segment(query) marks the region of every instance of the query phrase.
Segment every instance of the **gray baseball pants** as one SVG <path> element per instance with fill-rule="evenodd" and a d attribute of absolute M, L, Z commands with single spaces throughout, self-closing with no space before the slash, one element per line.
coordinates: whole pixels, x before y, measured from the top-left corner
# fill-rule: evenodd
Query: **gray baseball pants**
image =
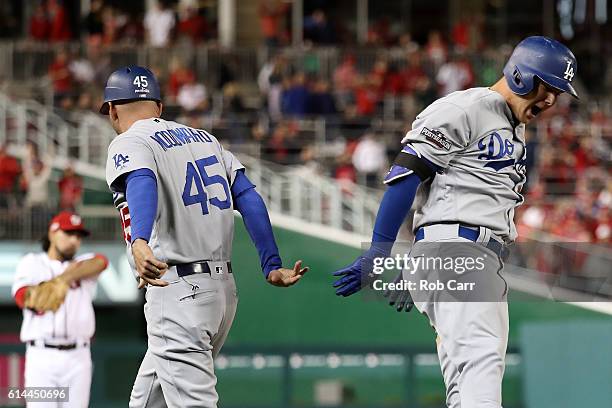
<path fill-rule="evenodd" d="M 218 354 L 226 339 L 234 318 L 238 299 L 233 274 L 226 273 L 195 274 L 180 278 L 176 273 L 176 268 L 172 266 L 162 278 L 170 283 L 167 287 L 147 287 L 144 311 L 147 323 L 148 349 L 139 369 L 132 391 L 129 404 L 129 408 L 156 408 L 160 407 L 181 408 L 216 408 L 218 399 L 213 359 Z"/>
<path fill-rule="evenodd" d="M 458 287 L 457 283 L 474 283 L 470 291 L 458 291 L 421 289 L 410 291 L 417 309 L 428 317 L 438 336 L 436 341 L 438 354 L 446 388 L 446 400 L 448 408 L 500 408 L 509 326 L 507 299 L 507 285 L 502 276 L 503 264 L 497 255 L 483 244 L 486 237 L 478 238 L 483 242 L 475 243 L 449 232 L 447 226 L 437 229 L 432 226 L 426 239 L 415 243 L 410 252 L 410 257 L 453 259 L 464 258 L 480 259 L 484 266 L 482 271 L 476 269 L 459 274 L 438 269 L 418 268 L 403 271 L 404 279 L 410 281 L 440 281 L 446 284 L 452 280 L 457 281 L 451 287 Z M 486 242 L 491 237 L 488 232 Z"/>

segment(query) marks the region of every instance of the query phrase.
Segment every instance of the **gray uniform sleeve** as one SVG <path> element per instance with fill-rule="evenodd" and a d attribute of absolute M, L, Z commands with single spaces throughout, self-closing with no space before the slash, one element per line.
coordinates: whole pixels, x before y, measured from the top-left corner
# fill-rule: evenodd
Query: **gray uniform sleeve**
<path fill-rule="evenodd" d="M 113 140 L 109 147 L 106 168 L 106 179 L 110 189 L 114 192 L 123 192 L 123 186 L 118 182 L 122 176 L 135 170 L 142 169 L 150 169 L 158 179 L 157 165 L 151 148 L 142 140 L 137 137 L 128 135 L 122 135 Z"/>
<path fill-rule="evenodd" d="M 470 142 L 470 128 L 466 112 L 458 106 L 450 103 L 443 102 L 432 104 L 419 114 L 413 123 L 412 128 L 402 140 L 403 144 L 410 144 L 416 152 L 433 163 L 445 169 L 455 155 L 466 148 Z"/>
<path fill-rule="evenodd" d="M 236 175 L 239 170 L 246 169 L 240 162 L 230 151 L 226 150 L 221 146 L 222 158 L 224 162 L 224 166 L 226 171 L 227 178 L 230 182 L 230 186 L 233 185 Z"/>

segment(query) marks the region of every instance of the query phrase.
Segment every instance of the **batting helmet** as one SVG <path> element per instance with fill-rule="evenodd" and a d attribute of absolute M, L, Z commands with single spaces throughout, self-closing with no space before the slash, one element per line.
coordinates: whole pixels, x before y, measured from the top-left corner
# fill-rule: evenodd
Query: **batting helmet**
<path fill-rule="evenodd" d="M 503 72 L 508 85 L 515 94 L 526 95 L 535 88 L 535 76 L 549 86 L 572 95 L 573 97 L 578 98 L 577 93 L 571 83 L 577 72 L 577 62 L 575 56 L 567 47 L 556 40 L 541 36 L 532 36 L 526 38 L 517 45 L 505 66 Z"/>
<path fill-rule="evenodd" d="M 140 100 L 151 100 L 161 102 L 160 93 L 160 87 L 154 75 L 149 69 L 138 66 L 127 66 L 114 71 L 108 78 L 104 92 L 104 101 L 100 109 L 101 114 L 107 115 L 109 111 L 109 102 Z"/>

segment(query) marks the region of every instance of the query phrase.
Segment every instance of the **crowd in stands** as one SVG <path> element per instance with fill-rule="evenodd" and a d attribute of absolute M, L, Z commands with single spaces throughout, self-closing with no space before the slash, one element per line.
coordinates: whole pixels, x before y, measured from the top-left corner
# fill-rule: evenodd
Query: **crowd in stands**
<path fill-rule="evenodd" d="M 75 211 L 81 202 L 83 191 L 83 179 L 75 173 L 73 166 L 70 163 L 56 179 L 57 202 L 53 202 L 50 190 L 52 170 L 51 161 L 52 157 L 48 154 L 41 154 L 34 143 L 28 142 L 24 158 L 21 162 L 9 153 L 7 144 L 0 145 L 0 219 L 2 223 L 0 230 L 0 237 L 8 237 L 20 228 L 24 228 L 24 218 L 31 222 L 27 225 L 29 235 L 35 237 L 42 236 L 52 215 L 61 210 Z"/>
<path fill-rule="evenodd" d="M 335 178 L 349 191 L 354 183 L 381 188 L 380 181 L 399 147 L 399 142 L 418 112 L 437 98 L 458 90 L 491 84 L 500 77 L 502 64 L 512 47 L 486 47 L 478 21 L 459 20 L 447 34 L 433 30 L 419 43 L 408 32 L 393 32 L 385 20 L 375 21 L 368 32 L 368 46 L 385 52 L 370 52 L 365 60 L 359 50 L 339 53 L 336 62 L 324 70 L 315 55 L 312 59 L 300 58 L 278 46 L 290 44 L 289 25 L 290 4 L 284 1 L 262 0 L 257 8 L 263 40 L 270 50 L 270 58 L 258 69 L 258 75 L 246 79 L 236 74 L 243 62 L 227 57 L 213 80 L 197 70 L 194 61 L 169 51 L 162 62 L 152 66 L 162 85 L 166 116 L 199 128 L 213 123 L 212 131 L 225 142 L 234 146 L 244 143 L 256 144 L 262 159 L 286 165 L 300 165 Z M 524 237 L 541 230 L 570 240 L 612 242 L 612 184 L 609 177 L 612 139 L 612 118 L 606 102 L 579 105 L 564 96 L 556 108 L 539 118 L 528 132 L 528 183 L 525 188 L 526 202 L 517 213 L 516 221 Z M 204 10 L 182 2 L 175 10 L 159 2 L 142 16 L 125 13 L 101 0 L 92 0 L 90 12 L 78 27 L 68 25 L 66 12 L 59 0 L 41 1 L 30 22 L 29 36 L 36 41 L 61 42 L 81 31 L 83 46 L 78 50 L 60 47 L 48 68 L 57 113 L 66 116 L 75 111 L 98 111 L 105 80 L 114 67 L 105 47 L 110 44 L 138 44 L 144 40 L 148 45 L 161 48 L 183 43 L 198 44 L 215 38 L 214 26 Z M 341 28 L 332 24 L 324 11 L 315 10 L 304 17 L 304 38 L 312 45 L 332 45 L 344 37 Z M 0 160 L 1 175 L 0 186 L 4 192 L 8 176 L 27 181 L 26 170 L 13 177 L 15 165 L 4 154 Z M 321 142 L 304 122 L 313 118 L 325 118 L 325 141 Z M 12 183 L 23 191 L 28 182 Z M 39 159 L 32 167 L 46 168 Z M 66 182 L 73 191 L 78 183 Z"/>

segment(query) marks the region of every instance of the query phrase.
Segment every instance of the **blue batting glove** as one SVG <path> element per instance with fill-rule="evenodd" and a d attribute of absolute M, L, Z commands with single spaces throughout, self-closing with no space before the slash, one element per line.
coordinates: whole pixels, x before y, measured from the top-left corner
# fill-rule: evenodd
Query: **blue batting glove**
<path fill-rule="evenodd" d="M 384 257 L 388 255 L 379 249 L 373 247 L 359 257 L 351 264 L 333 273 L 333 276 L 341 277 L 333 283 L 333 287 L 337 288 L 335 293 L 339 296 L 349 296 L 359 291 L 364 287 L 368 286 L 379 276 L 373 272 L 373 258 Z"/>
<path fill-rule="evenodd" d="M 388 299 L 390 306 L 394 307 L 399 312 L 405 311 L 410 312 L 414 306 L 414 303 L 411 296 L 410 292 L 407 290 L 391 290 L 387 289 L 384 293 L 383 296 Z M 400 272 L 394 280 L 394 283 L 399 283 L 403 278 L 403 274 L 400 270 Z"/>

